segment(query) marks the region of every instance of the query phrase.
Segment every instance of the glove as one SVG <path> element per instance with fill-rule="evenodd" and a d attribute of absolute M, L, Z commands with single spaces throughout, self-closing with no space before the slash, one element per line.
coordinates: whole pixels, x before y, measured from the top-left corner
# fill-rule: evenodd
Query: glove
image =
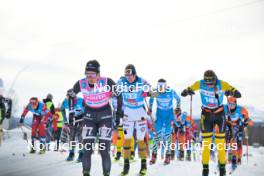
<path fill-rule="evenodd" d="M 236 98 L 240 98 L 241 97 L 241 93 L 237 90 L 231 91 L 233 90 L 226 90 L 225 92 L 225 96 L 232 96 Z"/>
<path fill-rule="evenodd" d="M 193 90 L 189 88 L 185 89 L 184 89 L 181 94 L 181 96 L 186 97 L 187 95 L 191 95 L 190 96 L 195 94 Z"/>
<path fill-rule="evenodd" d="M 24 117 L 21 117 L 19 123 L 22 124 L 24 123 Z"/>
<path fill-rule="evenodd" d="M 149 107 L 147 114 L 150 116 L 152 113 L 152 109 L 150 108 Z"/>
<path fill-rule="evenodd" d="M 123 118 L 123 112 L 119 112 L 117 111 L 115 115 L 116 117 L 115 122 L 116 126 L 119 126 L 120 124 L 120 119 Z"/>
<path fill-rule="evenodd" d="M 232 91 L 230 90 L 226 90 L 225 92 L 225 96 L 227 96 L 227 97 L 231 95 L 232 93 Z"/>
<path fill-rule="evenodd" d="M 174 108 L 176 109 L 174 110 L 176 114 L 180 114 L 181 112 L 181 108 L 177 107 L 178 108 Z"/>

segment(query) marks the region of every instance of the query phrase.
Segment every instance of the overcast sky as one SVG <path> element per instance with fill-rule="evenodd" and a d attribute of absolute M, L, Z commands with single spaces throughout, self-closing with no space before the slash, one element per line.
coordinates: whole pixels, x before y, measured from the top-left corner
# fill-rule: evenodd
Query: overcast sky
<path fill-rule="evenodd" d="M 195 81 L 202 78 L 203 72 L 207 69 L 214 69 L 220 79 L 224 80 L 236 87 L 244 94 L 240 102 L 247 105 L 254 106 L 259 109 L 264 109 L 264 68 L 264 0 L 189 0 L 175 1 L 135 0 L 131 1 L 125 0 L 117 1 L 113 0 L 69 1 L 48 0 L 44 1 L 32 0 L 9 0 L 0 2 L 0 77 L 4 80 L 6 89 L 9 88 L 17 72 L 25 67 L 28 67 L 19 76 L 14 87 L 19 96 L 20 104 L 24 105 L 28 100 L 30 96 L 37 96 L 43 98 L 48 93 L 54 94 L 56 104 L 63 99 L 67 89 L 73 86 L 76 81 L 84 76 L 84 69 L 86 62 L 90 59 L 97 59 L 101 64 L 102 75 L 110 77 L 116 80 L 123 74 L 125 65 L 131 63 L 136 66 L 138 74 L 154 85 L 158 79 L 162 77 L 168 80 L 169 84 L 178 92 Z M 183 103 L 187 105 L 188 100 L 184 99 Z"/>

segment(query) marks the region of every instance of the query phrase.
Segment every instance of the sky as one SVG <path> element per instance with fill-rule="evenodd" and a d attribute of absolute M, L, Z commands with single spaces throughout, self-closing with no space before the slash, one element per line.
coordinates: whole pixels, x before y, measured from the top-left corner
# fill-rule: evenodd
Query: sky
<path fill-rule="evenodd" d="M 125 0 L 100 0 L 70 1 L 48 0 L 44 1 L 36 0 L 9 0 L 0 2 L 0 77 L 4 82 L 6 91 L 10 88 L 16 76 L 18 76 L 13 87 L 19 98 L 19 105 L 23 107 L 31 96 L 37 96 L 42 99 L 49 93 L 53 93 L 55 105 L 62 101 L 66 92 L 79 79 L 84 78 L 84 70 L 86 62 L 91 59 L 97 59 L 101 65 L 101 74 L 116 80 L 123 75 L 125 66 L 130 63 L 136 66 L 138 74 L 155 86 L 156 82 L 159 78 L 165 78 L 171 86 L 179 93 L 185 88 L 197 80 L 201 79 L 205 70 L 213 69 L 220 79 L 227 81 L 242 92 L 243 96 L 238 102 L 244 105 L 251 106 L 260 110 L 264 110 L 264 68 L 264 0 L 185 0 L 179 1 L 135 0 L 131 1 Z M 183 98 L 183 104 L 186 109 L 189 103 L 189 98 Z M 194 100 L 198 107 L 199 103 L 199 95 Z M 195 108 L 194 112 L 200 112 L 199 108 Z"/>

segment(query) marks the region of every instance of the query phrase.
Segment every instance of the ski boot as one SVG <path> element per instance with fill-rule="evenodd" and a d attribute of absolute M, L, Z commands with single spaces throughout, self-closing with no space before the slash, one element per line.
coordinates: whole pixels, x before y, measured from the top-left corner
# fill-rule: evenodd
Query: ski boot
<path fill-rule="evenodd" d="M 170 154 L 166 154 L 164 162 L 164 165 L 166 165 L 170 164 Z"/>
<path fill-rule="evenodd" d="M 109 172 L 105 172 L 104 174 L 103 172 L 103 176 L 110 176 L 110 173 Z"/>
<path fill-rule="evenodd" d="M 178 158 L 179 161 L 184 161 L 184 151 L 179 151 Z"/>
<path fill-rule="evenodd" d="M 29 153 L 32 154 L 36 153 L 35 144 L 35 142 L 33 138 L 32 139 L 30 151 Z"/>
<path fill-rule="evenodd" d="M 32 154 L 36 153 L 36 151 L 34 147 L 31 147 L 30 152 L 30 154 Z"/>
<path fill-rule="evenodd" d="M 191 151 L 189 150 L 187 150 L 186 160 L 189 161 L 191 161 Z"/>
<path fill-rule="evenodd" d="M 209 165 L 207 164 L 203 164 L 203 167 L 202 176 L 208 176 L 209 174 Z"/>
<path fill-rule="evenodd" d="M 118 161 L 120 160 L 121 156 L 121 152 L 117 152 L 116 155 L 115 160 Z"/>
<path fill-rule="evenodd" d="M 151 159 L 149 163 L 151 165 L 156 163 L 157 155 L 157 153 L 152 153 L 152 155 Z"/>
<path fill-rule="evenodd" d="M 141 176 L 145 176 L 147 173 L 147 163 L 146 159 L 141 159 L 141 168 L 139 174 Z"/>
<path fill-rule="evenodd" d="M 83 176 L 90 176 L 90 172 L 88 171 L 83 171 Z"/>
<path fill-rule="evenodd" d="M 43 144 L 44 145 L 40 145 L 40 149 L 39 154 L 45 154 L 46 150 L 46 146 Z"/>
<path fill-rule="evenodd" d="M 84 151 L 79 151 L 79 155 L 76 161 L 78 163 L 82 162 L 83 152 Z"/>
<path fill-rule="evenodd" d="M 219 167 L 219 175 L 222 176 L 226 176 L 226 171 L 225 164 L 220 164 Z"/>
<path fill-rule="evenodd" d="M 75 155 L 73 150 L 70 150 L 69 154 L 66 160 L 67 161 L 73 161 L 74 157 L 74 155 Z"/>
<path fill-rule="evenodd" d="M 232 170 L 235 170 L 237 167 L 237 161 L 236 156 L 232 156 Z"/>
<path fill-rule="evenodd" d="M 50 143 L 47 143 L 46 146 L 46 151 L 50 151 Z"/>
<path fill-rule="evenodd" d="M 135 152 L 133 151 L 131 151 L 130 160 L 134 160 L 135 156 Z"/>
<path fill-rule="evenodd" d="M 171 153 L 171 160 L 173 161 L 175 158 L 175 150 L 172 150 Z"/>
<path fill-rule="evenodd" d="M 129 159 L 125 159 L 124 162 L 124 166 L 123 170 L 121 174 L 121 176 L 128 176 L 130 167 Z"/>
<path fill-rule="evenodd" d="M 242 158 L 238 157 L 237 162 L 238 165 L 241 165 L 241 159 Z"/>

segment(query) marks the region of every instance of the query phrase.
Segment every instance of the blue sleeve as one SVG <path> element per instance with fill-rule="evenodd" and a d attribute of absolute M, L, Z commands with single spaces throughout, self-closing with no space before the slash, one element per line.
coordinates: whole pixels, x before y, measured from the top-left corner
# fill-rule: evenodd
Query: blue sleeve
<path fill-rule="evenodd" d="M 186 127 L 191 127 L 191 125 L 190 121 L 186 121 Z"/>
<path fill-rule="evenodd" d="M 78 98 L 77 101 L 76 109 L 77 107 L 77 109 L 81 109 L 82 111 L 83 112 L 84 112 L 83 99 L 82 98 Z"/>
<path fill-rule="evenodd" d="M 154 101 L 154 98 L 152 96 L 149 100 L 149 108 L 152 109 Z"/>
<path fill-rule="evenodd" d="M 227 117 L 230 113 L 229 112 L 228 105 L 224 105 L 224 112 Z"/>
<path fill-rule="evenodd" d="M 181 100 L 177 93 L 173 90 L 173 95 L 176 100 L 177 103 L 176 106 L 178 108 L 182 107 L 181 106 Z"/>

